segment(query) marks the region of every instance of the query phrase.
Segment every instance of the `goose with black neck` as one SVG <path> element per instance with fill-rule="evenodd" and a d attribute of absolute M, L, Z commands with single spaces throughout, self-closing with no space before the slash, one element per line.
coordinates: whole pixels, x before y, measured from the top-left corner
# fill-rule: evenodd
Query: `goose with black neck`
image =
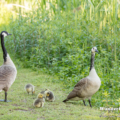
<path fill-rule="evenodd" d="M 88 99 L 90 107 L 92 107 L 91 103 L 91 99 L 92 95 L 96 93 L 99 89 L 101 84 L 101 81 L 99 77 L 96 72 L 95 67 L 94 69 L 94 64 L 95 52 L 98 52 L 97 47 L 93 47 L 91 50 L 91 58 L 90 71 L 88 76 L 82 79 L 75 85 L 73 90 L 71 91 L 67 97 L 63 102 L 65 102 L 71 100 L 71 101 L 78 100 L 83 100 L 84 105 L 86 106 L 85 101 L 85 99 Z"/>
<path fill-rule="evenodd" d="M 0 101 L 9 102 L 7 99 L 7 93 L 9 89 L 15 80 L 17 74 L 17 70 L 15 66 L 8 53 L 7 52 L 6 47 L 5 49 L 4 38 L 7 36 L 12 34 L 7 33 L 9 32 L 3 31 L 2 31 L 0 35 L 1 39 L 1 45 L 3 53 L 3 56 L 4 62 L 2 66 L 0 66 L 0 93 L 3 89 L 5 92 L 5 98 L 4 100 L 0 100 Z"/>

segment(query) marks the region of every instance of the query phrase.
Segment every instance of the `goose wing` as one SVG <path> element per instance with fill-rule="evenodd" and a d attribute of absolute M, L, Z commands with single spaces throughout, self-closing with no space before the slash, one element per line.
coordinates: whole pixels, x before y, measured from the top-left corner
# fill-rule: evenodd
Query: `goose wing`
<path fill-rule="evenodd" d="M 75 88 L 79 89 L 83 88 L 88 84 L 89 80 L 87 77 L 82 79 L 74 86 L 74 90 Z"/>
<path fill-rule="evenodd" d="M 86 91 L 87 85 L 88 87 L 89 79 L 88 78 L 84 78 L 80 80 L 74 87 L 74 88 L 69 94 L 67 98 L 68 99 L 75 98 L 73 97 L 78 97 L 83 98 L 84 96 L 82 93 L 82 91 Z"/>

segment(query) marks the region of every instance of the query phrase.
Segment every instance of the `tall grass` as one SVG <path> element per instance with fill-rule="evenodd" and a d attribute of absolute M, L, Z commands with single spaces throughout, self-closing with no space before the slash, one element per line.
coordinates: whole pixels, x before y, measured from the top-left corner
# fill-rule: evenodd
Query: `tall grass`
<path fill-rule="evenodd" d="M 93 46 L 97 46 L 100 54 L 96 54 L 95 63 L 95 67 L 98 74 L 101 79 L 102 83 L 100 90 L 93 98 L 93 103 L 97 106 L 101 106 L 106 104 L 102 100 L 106 99 L 102 93 L 108 92 L 110 96 L 107 96 L 107 99 L 110 99 L 109 104 L 110 105 L 120 106 L 116 100 L 119 98 L 120 82 L 119 83 L 120 75 L 120 71 L 119 67 L 120 63 L 120 46 L 120 34 L 120 5 L 117 0 L 100 0 L 98 1 L 90 0 L 42 0 L 41 2 L 36 0 L 35 2 L 31 3 L 30 10 L 26 10 L 23 8 L 18 9 L 20 10 L 15 9 L 15 13 L 11 15 L 10 10 L 1 9 L 2 15 L 2 23 L 0 26 L 1 32 L 3 29 L 10 31 L 13 35 L 11 38 L 7 39 L 6 45 L 8 50 L 12 53 L 15 51 L 14 55 L 18 59 L 23 62 L 23 66 L 32 68 L 35 70 L 41 69 L 51 74 L 58 75 L 60 81 L 68 88 L 72 89 L 75 84 L 82 78 L 89 74 L 90 58 L 91 54 L 90 51 Z M 16 17 L 16 14 L 20 16 Z"/>

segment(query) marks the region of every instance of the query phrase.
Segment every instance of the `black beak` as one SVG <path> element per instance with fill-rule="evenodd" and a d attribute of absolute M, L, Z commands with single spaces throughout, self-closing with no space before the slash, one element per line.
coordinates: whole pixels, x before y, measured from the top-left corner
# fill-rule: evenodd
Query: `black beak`
<path fill-rule="evenodd" d="M 95 51 L 96 52 L 98 52 L 97 48 Z"/>
<path fill-rule="evenodd" d="M 13 35 L 11 34 L 7 33 L 9 34 L 7 35 Z"/>

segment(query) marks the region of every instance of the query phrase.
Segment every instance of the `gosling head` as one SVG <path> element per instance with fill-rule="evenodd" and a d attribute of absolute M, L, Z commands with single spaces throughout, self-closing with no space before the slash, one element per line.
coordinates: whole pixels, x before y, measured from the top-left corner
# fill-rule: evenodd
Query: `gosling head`
<path fill-rule="evenodd" d="M 46 96 L 49 96 L 50 94 L 51 93 L 47 92 Z"/>
<path fill-rule="evenodd" d="M 45 98 L 45 94 L 39 93 L 38 96 L 38 98 Z"/>
<path fill-rule="evenodd" d="M 97 47 L 93 47 L 91 50 L 92 53 L 98 52 Z"/>
<path fill-rule="evenodd" d="M 11 34 L 10 34 L 6 31 L 2 31 L 0 35 L 1 36 L 5 37 L 9 35 L 13 35 Z"/>
<path fill-rule="evenodd" d="M 38 98 L 43 98 L 43 96 L 44 95 L 40 94 L 39 93 Z"/>

